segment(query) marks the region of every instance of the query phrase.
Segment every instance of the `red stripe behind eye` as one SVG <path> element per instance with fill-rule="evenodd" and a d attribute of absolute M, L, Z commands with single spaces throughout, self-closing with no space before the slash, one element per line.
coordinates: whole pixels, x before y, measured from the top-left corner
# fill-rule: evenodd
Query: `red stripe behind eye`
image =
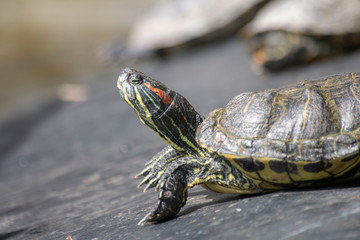
<path fill-rule="evenodd" d="M 175 104 L 173 100 L 169 94 L 168 94 L 164 91 L 160 89 L 152 87 L 150 84 L 146 83 L 143 84 L 150 90 L 160 97 L 163 102 L 168 105 L 172 105 L 172 106 L 176 107 L 176 108 L 184 119 L 185 121 L 190 127 L 194 132 L 195 130 L 191 124 L 188 121 L 177 104 Z"/>
<path fill-rule="evenodd" d="M 153 92 L 158 95 L 165 104 L 170 105 L 174 105 L 173 100 L 169 94 L 168 94 L 164 91 L 160 89 L 152 87 L 150 84 L 146 83 L 144 83 L 146 87 L 150 89 Z"/>

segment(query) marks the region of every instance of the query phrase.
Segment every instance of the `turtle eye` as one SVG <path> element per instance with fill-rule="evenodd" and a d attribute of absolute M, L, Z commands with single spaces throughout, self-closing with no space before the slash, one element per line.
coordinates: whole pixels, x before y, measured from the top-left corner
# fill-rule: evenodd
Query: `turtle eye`
<path fill-rule="evenodd" d="M 133 85 L 138 85 L 142 83 L 143 83 L 143 79 L 140 75 L 136 74 L 132 74 L 129 79 L 129 82 Z"/>

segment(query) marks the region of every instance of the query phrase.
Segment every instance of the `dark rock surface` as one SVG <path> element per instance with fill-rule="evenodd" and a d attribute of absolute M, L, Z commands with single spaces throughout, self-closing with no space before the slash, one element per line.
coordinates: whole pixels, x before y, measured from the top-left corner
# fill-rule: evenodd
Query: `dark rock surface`
<path fill-rule="evenodd" d="M 157 203 L 157 193 L 150 191 L 145 194 L 135 186 L 141 181 L 133 178 L 151 157 L 165 145 L 159 138 L 139 122 L 135 114 L 118 95 L 115 84 L 120 68 L 93 76 L 102 80 L 92 87 L 90 99 L 83 103 L 64 105 L 58 110 L 32 126 L 12 148 L 2 138 L 2 145 L 7 147 L 0 160 L 0 239 L 65 239 L 69 234 L 74 239 L 98 240 L 115 239 L 217 239 L 310 239 L 360 239 L 360 192 L 359 181 L 344 186 L 276 192 L 257 196 L 241 196 L 213 193 L 198 187 L 190 190 L 188 202 L 177 217 L 164 223 L 138 227 L 137 222 Z M 305 66 L 290 69 L 283 72 L 260 78 L 252 73 L 245 48 L 235 40 L 229 40 L 173 58 L 166 62 L 139 68 L 187 97 L 199 112 L 205 115 L 214 108 L 223 106 L 238 93 L 276 87 L 310 78 L 316 78 L 341 72 L 360 71 L 360 52 Z M 15 123 L 14 132 L 19 127 Z"/>

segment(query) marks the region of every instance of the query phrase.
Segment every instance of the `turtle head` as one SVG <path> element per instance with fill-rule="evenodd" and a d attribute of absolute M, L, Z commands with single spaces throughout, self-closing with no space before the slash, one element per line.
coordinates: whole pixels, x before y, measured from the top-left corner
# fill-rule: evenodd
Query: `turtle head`
<path fill-rule="evenodd" d="M 134 109 L 141 122 L 156 132 L 164 141 L 172 146 L 177 150 L 183 152 L 187 152 L 191 154 L 198 153 L 200 150 L 195 138 L 196 129 L 203 119 L 194 109 L 188 101 L 184 97 L 168 88 L 162 83 L 153 79 L 142 73 L 133 69 L 125 68 L 121 73 L 118 79 L 117 84 L 121 97 Z"/>
<path fill-rule="evenodd" d="M 135 111 L 139 117 L 141 121 L 148 120 L 152 118 L 160 118 L 167 108 L 173 99 L 170 95 L 174 95 L 167 88 L 165 85 L 153 79 L 138 71 L 129 68 L 125 68 L 121 73 L 118 79 L 117 84 L 118 89 L 121 96 Z"/>

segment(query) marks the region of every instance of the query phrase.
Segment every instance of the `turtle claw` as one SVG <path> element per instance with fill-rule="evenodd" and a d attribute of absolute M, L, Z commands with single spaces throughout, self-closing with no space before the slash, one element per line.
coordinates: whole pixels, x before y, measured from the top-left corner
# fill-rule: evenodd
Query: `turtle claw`
<path fill-rule="evenodd" d="M 152 164 L 156 159 L 152 159 L 144 164 L 146 165 L 144 166 L 148 166 Z"/>
<path fill-rule="evenodd" d="M 144 217 L 144 218 L 139 221 L 137 225 L 140 226 L 145 226 L 148 221 L 147 218 L 147 216 Z"/>
<path fill-rule="evenodd" d="M 139 188 L 143 185 L 149 182 L 149 179 L 152 177 L 149 175 L 143 179 L 137 187 L 138 188 Z"/>
<path fill-rule="evenodd" d="M 159 177 L 155 178 L 150 181 L 149 182 L 147 186 L 145 187 L 144 192 L 146 192 L 149 188 L 156 187 L 159 185 Z M 158 191 L 159 189 L 160 188 L 156 188 L 155 191 Z"/>
<path fill-rule="evenodd" d="M 161 222 L 173 217 L 174 217 L 175 214 L 167 215 L 169 213 L 160 212 L 159 207 L 150 212 L 143 218 L 139 221 L 137 225 L 140 226 L 144 226 L 148 223 L 153 222 Z"/>
<path fill-rule="evenodd" d="M 134 178 L 145 177 L 137 187 L 140 188 L 142 185 L 147 184 L 147 185 L 144 190 L 145 193 L 149 188 L 151 188 L 156 187 L 156 191 L 160 190 L 159 189 L 159 181 L 169 164 L 184 156 L 180 153 L 176 152 L 171 146 L 167 146 L 152 159 L 145 164 L 145 168 L 139 173 Z"/>
<path fill-rule="evenodd" d="M 164 221 L 168 219 L 173 217 L 178 212 L 171 212 L 167 211 L 167 208 L 164 208 L 164 203 L 161 203 L 161 199 L 158 207 L 157 207 L 151 211 L 143 218 L 139 221 L 137 225 L 140 226 L 144 226 L 148 223 L 153 222 L 159 222 Z"/>
<path fill-rule="evenodd" d="M 153 211 L 152 211 L 149 213 L 143 218 L 139 221 L 137 225 L 140 226 L 144 226 L 148 223 L 154 221 L 156 221 L 156 216 L 155 211 L 157 210 Z"/>
<path fill-rule="evenodd" d="M 147 167 L 144 169 L 139 173 L 135 176 L 135 178 L 139 178 L 139 177 L 148 175 L 151 169 L 149 168 L 151 167 Z"/>
<path fill-rule="evenodd" d="M 143 176 L 145 177 L 140 183 L 137 187 L 138 188 L 147 183 L 147 185 L 144 190 L 145 193 L 149 188 L 156 187 L 157 187 L 157 190 L 155 191 L 158 191 L 159 187 L 158 188 L 159 182 L 159 181 L 164 171 L 164 170 L 147 167 L 141 172 L 134 177 L 137 178 L 141 176 Z"/>
<path fill-rule="evenodd" d="M 155 187 L 155 191 L 158 192 L 160 189 L 160 183 L 159 181 Z"/>

